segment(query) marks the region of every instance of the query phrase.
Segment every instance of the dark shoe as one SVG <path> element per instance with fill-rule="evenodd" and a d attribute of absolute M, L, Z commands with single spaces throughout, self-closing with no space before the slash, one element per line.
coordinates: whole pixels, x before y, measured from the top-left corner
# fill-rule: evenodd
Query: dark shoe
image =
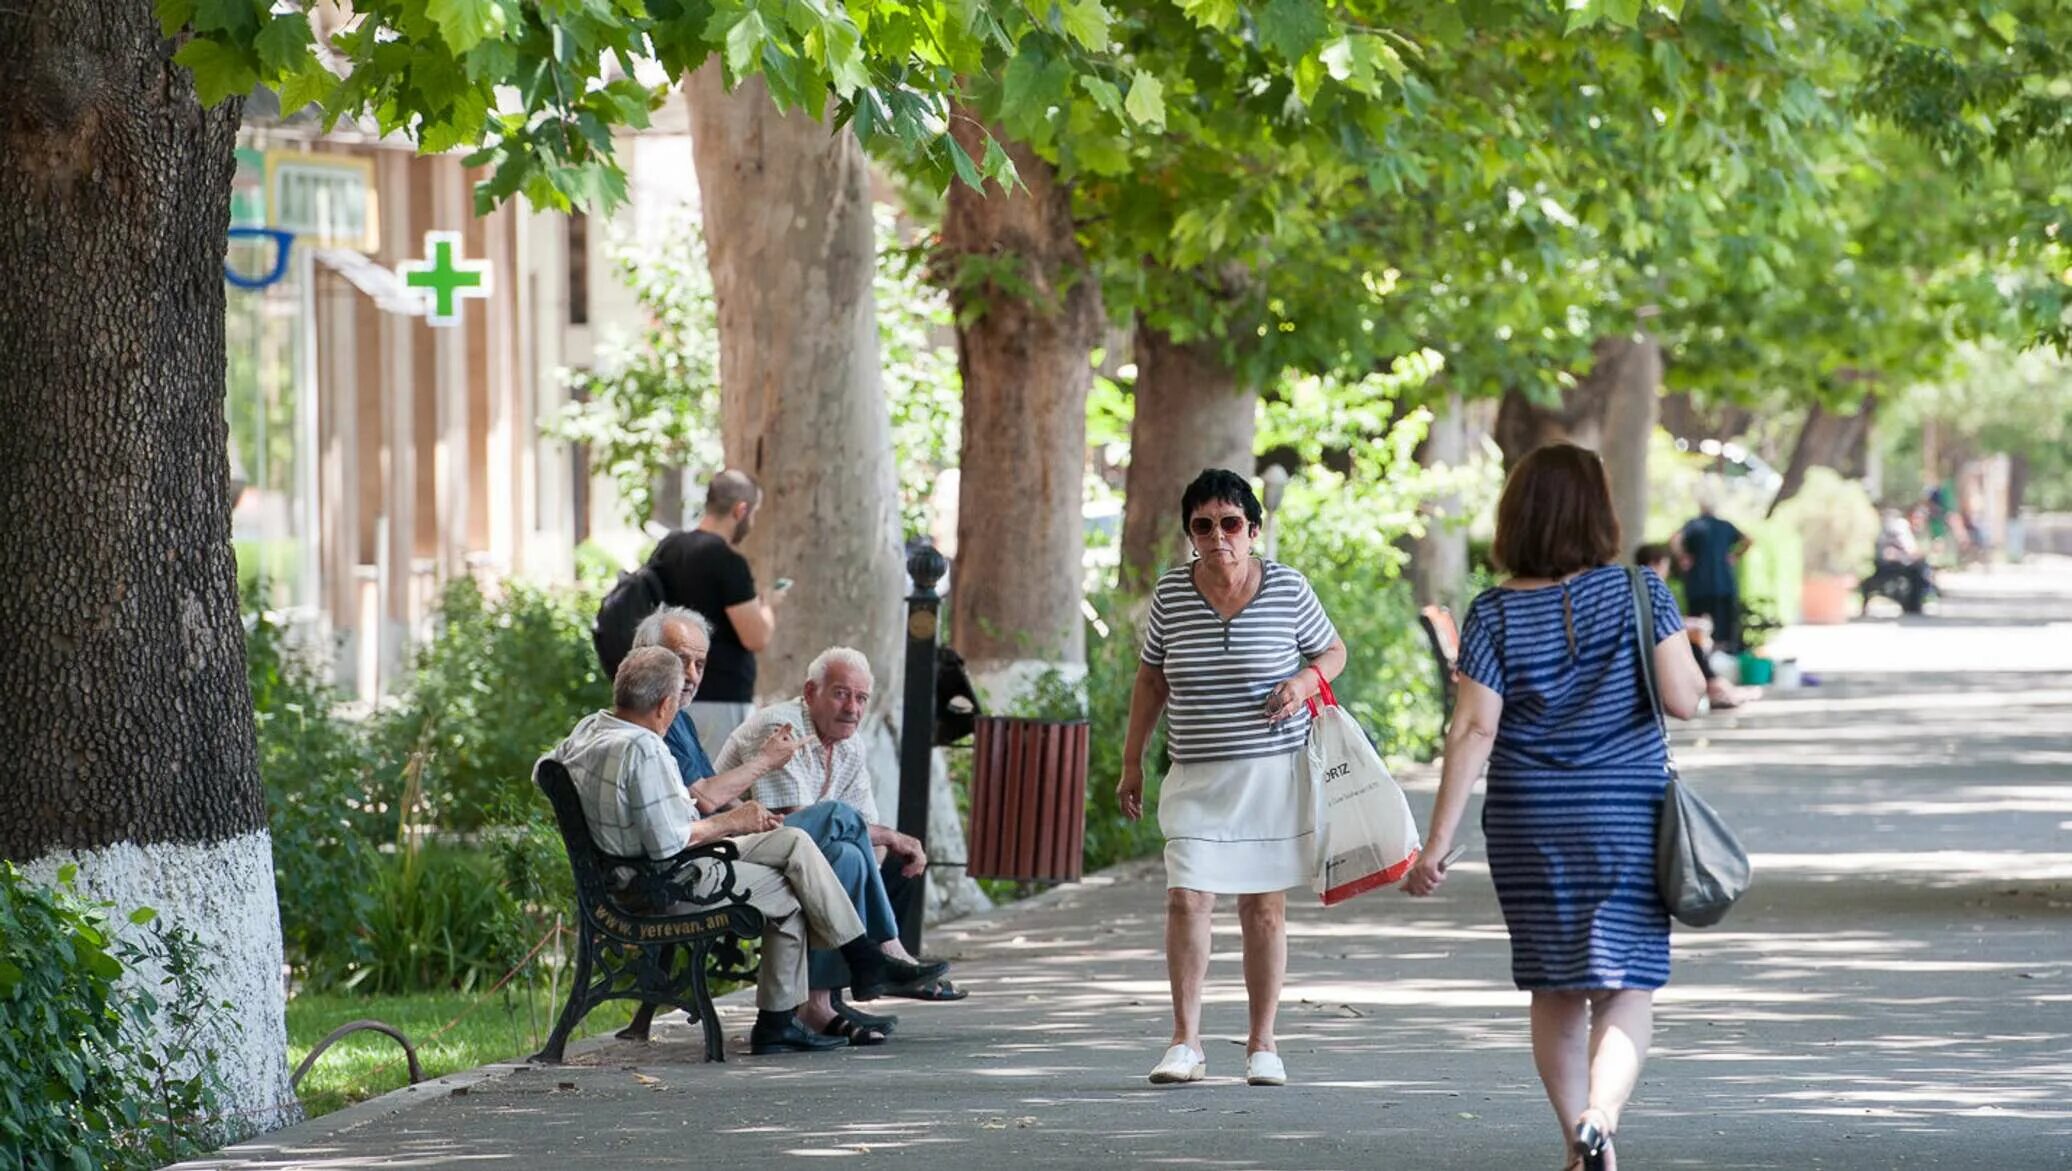
<path fill-rule="evenodd" d="M 966 991 L 958 988 L 948 979 L 940 976 L 908 984 L 888 987 L 881 993 L 886 996 L 926 1001 L 945 1002 L 962 1000 L 970 994 Z"/>
<path fill-rule="evenodd" d="M 940 961 L 925 964 L 893 959 L 872 947 L 868 950 L 858 949 L 856 954 L 849 954 L 849 949 L 844 949 L 851 976 L 850 997 L 858 1001 L 871 1001 L 884 994 L 887 988 L 934 980 L 948 971 L 948 963 Z"/>
<path fill-rule="evenodd" d="M 839 1015 L 848 1017 L 860 1026 L 873 1029 L 889 1037 L 896 1029 L 899 1017 L 892 1015 L 883 1015 L 867 1013 L 848 1004 L 844 1001 L 840 990 L 835 990 L 831 996 L 831 1005 L 834 1012 Z"/>
<path fill-rule="evenodd" d="M 884 1030 L 862 1023 L 853 1016 L 838 1013 L 820 1031 L 824 1036 L 840 1038 L 853 1047 L 866 1047 L 884 1044 L 888 1036 Z"/>
<path fill-rule="evenodd" d="M 785 1014 L 781 1026 L 772 1021 L 760 1018 L 750 1032 L 750 1049 L 753 1056 L 792 1052 L 815 1052 L 847 1047 L 851 1043 L 846 1037 L 830 1036 L 810 1031 L 800 1025 L 792 1014 Z"/>
<path fill-rule="evenodd" d="M 1586 1113 L 1583 1119 L 1577 1123 L 1574 1152 L 1580 1158 L 1583 1171 L 1605 1171 L 1606 1163 L 1605 1155 L 1611 1144 L 1611 1136 L 1598 1125 L 1602 1117 L 1597 1111 L 1593 1110 Z"/>

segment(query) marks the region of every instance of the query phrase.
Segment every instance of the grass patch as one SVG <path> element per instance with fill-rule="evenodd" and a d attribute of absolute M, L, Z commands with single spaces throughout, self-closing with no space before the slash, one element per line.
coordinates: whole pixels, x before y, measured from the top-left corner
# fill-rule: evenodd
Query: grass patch
<path fill-rule="evenodd" d="M 383 997 L 301 994 L 286 1005 L 290 1067 L 300 1064 L 315 1044 L 340 1025 L 359 1019 L 380 1020 L 401 1030 L 416 1045 L 426 1079 L 534 1053 L 543 1042 L 560 1008 L 544 985 L 532 990 L 516 986 L 494 995 L 447 993 Z M 407 1065 L 401 1046 L 380 1033 L 359 1032 L 328 1048 L 299 1086 L 300 1099 L 312 1118 L 408 1085 Z M 601 1005 L 583 1021 L 570 1040 L 616 1031 L 631 1018 L 631 1001 Z M 463 1013 L 467 1014 L 449 1029 L 445 1026 Z"/>

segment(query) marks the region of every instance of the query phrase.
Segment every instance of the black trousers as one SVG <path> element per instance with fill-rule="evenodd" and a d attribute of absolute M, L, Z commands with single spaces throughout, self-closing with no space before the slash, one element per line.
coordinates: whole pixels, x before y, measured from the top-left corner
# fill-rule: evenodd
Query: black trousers
<path fill-rule="evenodd" d="M 1704 615 L 1712 619 L 1714 644 L 1720 649 L 1729 653 L 1739 653 L 1742 648 L 1740 633 L 1740 606 L 1737 594 L 1712 595 L 1691 594 L 1687 600 L 1687 609 L 1693 615 Z"/>

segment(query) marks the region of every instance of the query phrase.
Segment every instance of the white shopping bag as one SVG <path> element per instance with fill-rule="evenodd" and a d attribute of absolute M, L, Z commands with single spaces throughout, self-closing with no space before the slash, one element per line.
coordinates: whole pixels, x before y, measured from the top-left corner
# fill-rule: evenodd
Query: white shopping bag
<path fill-rule="evenodd" d="M 1312 884 L 1328 906 L 1401 880 L 1418 856 L 1421 842 L 1408 801 L 1356 720 L 1338 705 L 1327 683 L 1321 693 L 1322 704 L 1311 701 L 1313 721 L 1301 762 L 1317 812 L 1318 871 Z"/>

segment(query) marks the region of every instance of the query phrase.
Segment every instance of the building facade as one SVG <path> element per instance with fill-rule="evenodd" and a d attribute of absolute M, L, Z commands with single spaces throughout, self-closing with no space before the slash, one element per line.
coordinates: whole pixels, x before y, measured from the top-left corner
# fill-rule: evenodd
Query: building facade
<path fill-rule="evenodd" d="M 674 105 L 652 131 L 622 139 L 620 155 L 629 172 L 630 205 L 607 224 L 510 203 L 484 216 L 474 215 L 472 174 L 457 155 L 419 156 L 406 141 L 249 113 L 240 141 L 228 256 L 226 409 L 233 466 L 233 531 L 242 579 L 333 653 L 337 680 L 366 700 L 402 671 L 444 584 L 464 574 L 491 583 L 513 577 L 546 583 L 572 580 L 577 545 L 595 539 L 625 557 L 640 544 L 605 481 L 588 476 L 582 453 L 541 435 L 540 423 L 568 402 L 564 371 L 589 366 L 611 331 L 638 332 L 640 311 L 610 270 L 615 244 L 664 231 L 696 192 L 689 139 Z M 453 261 L 479 269 L 480 283 L 461 289 L 451 326 L 432 323 L 428 290 L 407 285 L 403 267 L 428 260 L 428 232 L 453 233 Z"/>

